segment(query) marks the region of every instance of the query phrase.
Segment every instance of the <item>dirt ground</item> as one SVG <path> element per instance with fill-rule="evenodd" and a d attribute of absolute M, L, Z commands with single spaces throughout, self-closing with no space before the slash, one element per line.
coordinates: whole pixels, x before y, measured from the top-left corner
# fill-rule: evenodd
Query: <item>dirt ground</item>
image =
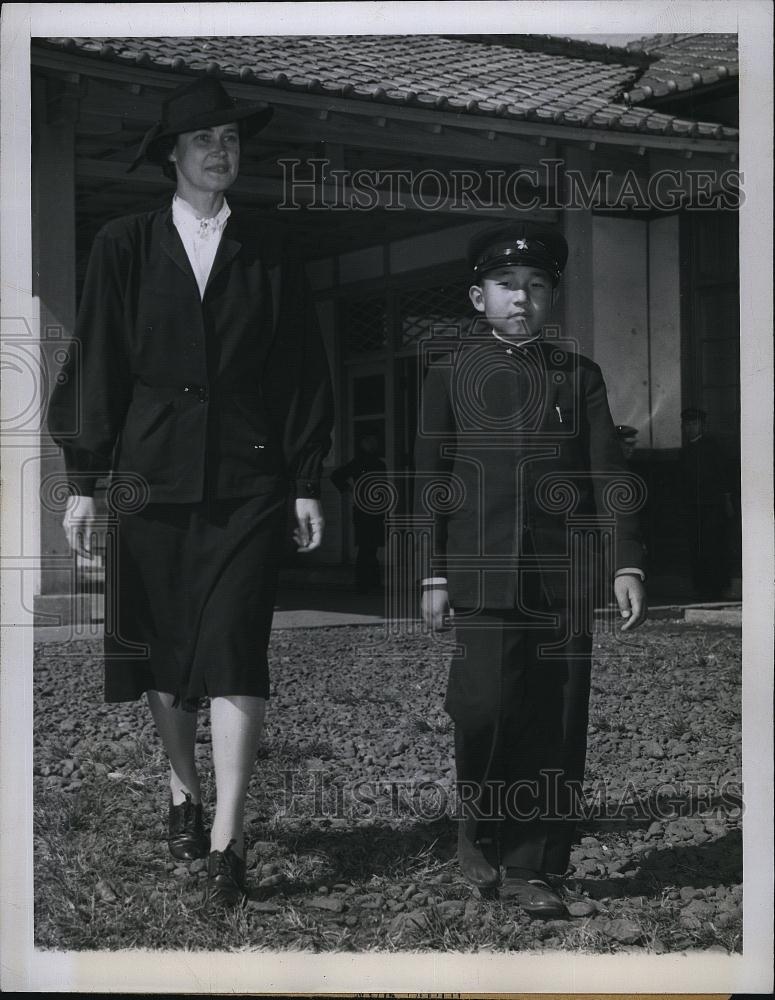
<path fill-rule="evenodd" d="M 589 807 L 572 854 L 573 873 L 565 884 L 571 919 L 539 922 L 471 888 L 460 878 L 455 859 L 455 805 L 451 723 L 442 708 L 452 638 L 378 626 L 275 630 L 270 649 L 273 692 L 266 731 L 250 790 L 246 835 L 250 900 L 243 911 L 205 921 L 200 908 L 205 863 L 178 864 L 166 852 L 167 770 L 145 705 L 104 705 L 98 642 L 48 642 L 37 645 L 35 669 L 35 934 L 37 947 L 61 949 L 127 948 L 482 951 L 669 952 L 703 949 L 728 953 L 742 950 L 742 803 L 740 725 L 741 646 L 739 629 L 671 621 L 649 622 L 625 642 L 603 631 L 596 637 L 585 797 Z M 213 801 L 208 712 L 202 711 L 197 747 L 208 811 Z"/>

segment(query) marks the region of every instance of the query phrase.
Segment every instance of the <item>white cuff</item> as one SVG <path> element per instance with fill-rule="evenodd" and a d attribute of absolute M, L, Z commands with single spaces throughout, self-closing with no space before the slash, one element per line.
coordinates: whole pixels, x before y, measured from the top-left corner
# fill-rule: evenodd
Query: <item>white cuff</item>
<path fill-rule="evenodd" d="M 626 567 L 616 571 L 614 575 L 616 577 L 623 575 L 635 575 L 639 576 L 642 582 L 645 581 L 646 577 L 645 572 L 638 568 L 632 567 Z"/>

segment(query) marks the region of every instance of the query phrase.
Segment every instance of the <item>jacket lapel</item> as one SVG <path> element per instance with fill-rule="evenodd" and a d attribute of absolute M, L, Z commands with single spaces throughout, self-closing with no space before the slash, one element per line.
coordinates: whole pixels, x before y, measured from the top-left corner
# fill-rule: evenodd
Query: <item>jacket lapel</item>
<path fill-rule="evenodd" d="M 162 220 L 163 224 L 160 245 L 162 249 L 180 269 L 183 273 L 190 276 L 196 284 L 195 276 L 190 264 L 186 251 L 179 234 L 172 220 L 171 206 L 165 213 Z"/>
<path fill-rule="evenodd" d="M 205 295 L 210 285 L 221 271 L 230 263 L 241 249 L 242 244 L 236 237 L 235 226 L 232 225 L 232 217 L 230 217 L 226 225 L 212 265 L 205 290 Z"/>
<path fill-rule="evenodd" d="M 196 284 L 196 279 L 183 243 L 172 219 L 172 212 L 171 208 L 164 213 L 160 245 L 162 249 L 183 272 L 193 278 Z M 235 237 L 235 231 L 230 219 L 225 227 L 210 273 L 205 291 L 221 270 L 230 263 L 242 247 L 242 243 Z"/>

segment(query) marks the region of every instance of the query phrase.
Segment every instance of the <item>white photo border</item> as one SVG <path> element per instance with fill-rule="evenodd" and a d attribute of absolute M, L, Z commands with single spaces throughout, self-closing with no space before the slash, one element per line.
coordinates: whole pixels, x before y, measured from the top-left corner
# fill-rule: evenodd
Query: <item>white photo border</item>
<path fill-rule="evenodd" d="M 741 358 L 743 505 L 743 680 L 745 821 L 744 950 L 741 956 L 710 954 L 653 956 L 499 955 L 412 954 L 186 953 L 140 952 L 81 953 L 41 951 L 33 949 L 32 866 L 32 628 L 3 588 L 2 629 L 2 670 L 0 674 L 0 780 L 2 837 L 0 926 L 4 991 L 197 993 L 488 992 L 577 992 L 756 992 L 771 987 L 773 871 L 772 786 L 773 530 L 772 231 L 772 10 L 767 0 L 672 0 L 668 2 L 486 2 L 404 3 L 5 4 L 2 13 L 2 162 L 1 316 L 34 320 L 31 282 L 30 191 L 30 38 L 36 36 L 169 35 L 171 6 L 175 6 L 175 35 L 426 33 L 648 34 L 661 32 L 738 31 L 741 47 L 741 164 L 746 202 L 741 210 Z M 2 448 L 2 541 L 5 552 L 21 529 L 27 508 L 19 492 L 22 450 Z M 14 413 L 13 383 L 4 381 L 1 405 Z"/>

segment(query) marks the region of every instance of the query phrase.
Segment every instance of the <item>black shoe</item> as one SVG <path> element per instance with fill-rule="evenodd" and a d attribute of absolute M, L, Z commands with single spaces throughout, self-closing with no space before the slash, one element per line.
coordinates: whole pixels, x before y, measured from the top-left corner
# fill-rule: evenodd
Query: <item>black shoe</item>
<path fill-rule="evenodd" d="M 209 838 L 204 828 L 202 803 L 194 805 L 190 793 L 186 793 L 185 801 L 176 807 L 170 798 L 169 812 L 168 843 L 170 852 L 175 859 L 186 861 L 190 861 L 206 857 L 210 848 Z"/>
<path fill-rule="evenodd" d="M 246 867 L 244 859 L 237 856 L 232 849 L 233 839 L 223 852 L 213 851 L 209 854 L 207 883 L 205 891 L 204 902 L 206 906 L 229 908 L 241 905 L 245 899 L 245 879 Z"/>
<path fill-rule="evenodd" d="M 458 820 L 458 838 L 457 855 L 459 865 L 464 876 L 471 884 L 480 889 L 490 889 L 496 886 L 500 879 L 500 872 L 487 859 L 481 847 L 476 843 L 470 840 L 466 830 L 466 824 L 464 820 Z"/>
<path fill-rule="evenodd" d="M 567 917 L 568 913 L 564 904 L 557 892 L 542 879 L 538 878 L 527 878 L 510 875 L 507 868 L 506 876 L 499 890 L 499 898 L 505 902 L 513 902 L 531 916 L 543 919 L 555 919 Z"/>

